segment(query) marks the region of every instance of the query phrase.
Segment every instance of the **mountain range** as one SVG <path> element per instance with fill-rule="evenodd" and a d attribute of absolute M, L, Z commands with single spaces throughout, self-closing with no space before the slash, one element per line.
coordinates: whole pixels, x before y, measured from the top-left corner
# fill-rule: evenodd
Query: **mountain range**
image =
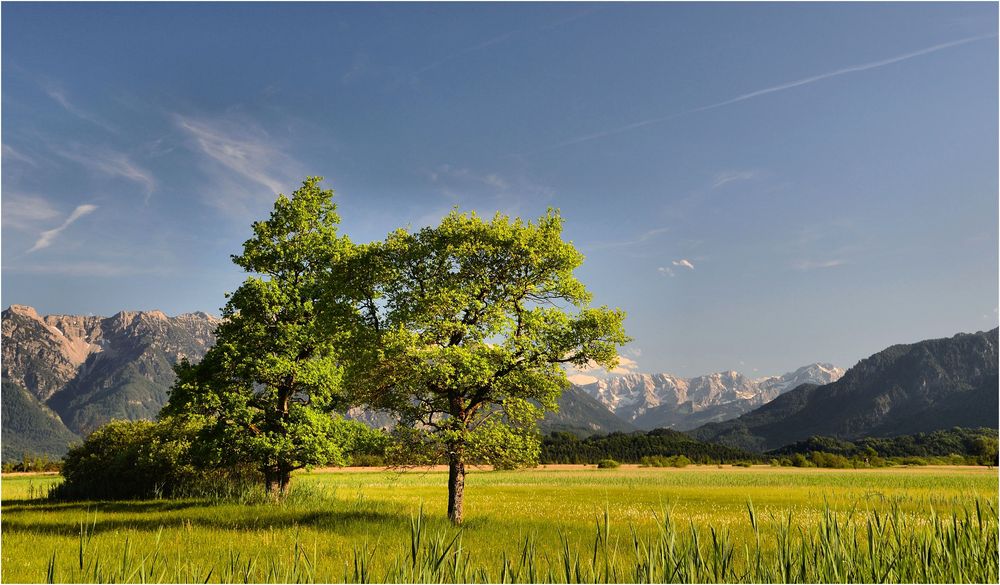
<path fill-rule="evenodd" d="M 617 375 L 580 386 L 582 390 L 599 401 L 620 418 L 641 429 L 669 428 L 684 431 L 709 423 L 735 418 L 773 400 L 784 392 L 806 383 L 825 384 L 836 381 L 845 371 L 830 364 L 816 363 L 779 376 L 750 378 L 736 371 L 728 371 L 690 378 L 680 378 L 667 373 L 655 374 L 636 373 Z"/>
<path fill-rule="evenodd" d="M 12 305 L 2 313 L 2 457 L 4 461 L 27 454 L 61 456 L 70 444 L 112 419 L 153 419 L 165 403 L 174 378 L 173 365 L 182 358 L 199 360 L 214 342 L 214 331 L 219 319 L 201 312 L 169 317 L 158 311 L 123 311 L 111 317 L 61 315 L 41 316 L 30 306 Z M 541 422 L 542 432 L 567 431 L 583 436 L 637 430 L 633 425 L 615 416 L 599 402 L 577 387 L 570 387 L 559 401 L 560 409 Z M 383 414 L 351 411 L 355 417 L 380 427 L 391 423 Z"/>
<path fill-rule="evenodd" d="M 113 418 L 126 419 L 153 418 L 166 401 L 168 390 L 174 379 L 173 365 L 181 358 L 199 359 L 213 343 L 217 319 L 202 312 L 169 317 L 158 311 L 143 312 L 123 311 L 111 317 L 56 315 L 40 316 L 31 306 L 13 305 L 2 313 L 3 458 L 18 457 L 27 449 L 36 454 L 62 455 L 68 441 L 85 435 Z"/>
<path fill-rule="evenodd" d="M 763 451 L 818 435 L 847 439 L 926 432 L 958 426 L 998 428 L 997 334 L 996 330 L 893 346 L 858 363 L 846 372 L 829 364 L 812 364 L 779 376 L 750 378 L 733 371 L 688 378 L 662 374 L 621 374 L 566 389 L 559 402 L 560 408 L 540 422 L 542 432 L 565 431 L 584 436 L 665 428 L 684 431 L 700 440 L 717 442 L 743 449 Z M 2 313 L 2 459 L 6 461 L 28 453 L 61 456 L 69 445 L 111 419 L 154 418 L 165 402 L 174 379 L 173 365 L 184 357 L 197 361 L 213 343 L 218 319 L 201 312 L 169 317 L 158 311 L 122 311 L 110 317 L 59 315 L 42 316 L 29 306 L 13 305 Z M 378 413 L 352 413 L 382 427 Z"/>
<path fill-rule="evenodd" d="M 67 446 L 113 418 L 126 419 L 154 418 L 165 402 L 174 379 L 173 365 L 183 357 L 197 361 L 212 344 L 218 319 L 202 312 L 169 317 L 158 311 L 123 311 L 110 317 L 62 315 L 40 315 L 30 306 L 12 305 L 2 313 L 3 458 L 19 457 L 26 453 L 62 456 Z M 705 422 L 735 417 L 764 402 L 800 381 L 827 382 L 840 372 L 831 366 L 816 364 L 786 375 L 752 380 L 734 372 L 684 379 L 665 374 L 616 377 L 586 386 L 570 386 L 559 400 L 559 411 L 547 415 L 540 423 L 541 432 L 567 431 L 580 436 L 633 431 L 661 426 L 688 429 Z M 352 410 L 349 415 L 379 427 L 393 424 L 384 414 Z"/>
<path fill-rule="evenodd" d="M 886 437 L 960 427 L 998 427 L 998 329 L 892 346 L 861 361 L 836 381 L 825 385 L 805 384 L 783 394 L 763 406 L 732 420 L 704 425 L 688 433 L 699 439 L 750 450 L 765 451 L 818 435 L 850 440 L 865 437 Z"/>

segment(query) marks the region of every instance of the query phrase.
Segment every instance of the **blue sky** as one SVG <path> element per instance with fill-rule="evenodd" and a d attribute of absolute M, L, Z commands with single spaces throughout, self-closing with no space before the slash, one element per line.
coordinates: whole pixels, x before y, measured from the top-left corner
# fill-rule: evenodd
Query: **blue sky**
<path fill-rule="evenodd" d="M 997 6 L 993 4 L 368 4 L 4 4 L 2 8 L 2 304 L 29 303 L 44 313 L 112 314 L 124 308 L 216 312 L 244 276 L 227 260 L 248 236 L 250 222 L 267 214 L 276 190 L 290 192 L 305 175 L 322 175 L 337 194 L 345 231 L 357 241 L 379 239 L 396 226 L 432 224 L 452 207 L 533 217 L 557 206 L 566 218 L 566 235 L 588 256 L 579 274 L 600 302 L 626 309 L 633 343 L 622 351 L 640 370 L 692 375 L 734 368 L 751 376 L 778 373 L 818 360 L 846 367 L 887 345 L 997 326 L 998 270 Z"/>

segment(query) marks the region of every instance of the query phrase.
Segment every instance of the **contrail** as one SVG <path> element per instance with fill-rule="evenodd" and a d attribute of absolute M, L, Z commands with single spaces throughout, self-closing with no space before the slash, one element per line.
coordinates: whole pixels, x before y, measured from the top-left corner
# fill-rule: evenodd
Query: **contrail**
<path fill-rule="evenodd" d="M 995 34 L 975 36 L 936 45 L 885 59 L 847 67 L 743 94 L 727 100 L 659 117 L 639 121 L 613 129 L 598 132 L 562 142 L 529 154 L 535 154 L 589 141 L 668 121 L 686 115 L 718 108 L 755 98 L 761 96 L 813 83 L 822 80 L 843 75 L 882 67 L 949 48 L 996 37 Z"/>

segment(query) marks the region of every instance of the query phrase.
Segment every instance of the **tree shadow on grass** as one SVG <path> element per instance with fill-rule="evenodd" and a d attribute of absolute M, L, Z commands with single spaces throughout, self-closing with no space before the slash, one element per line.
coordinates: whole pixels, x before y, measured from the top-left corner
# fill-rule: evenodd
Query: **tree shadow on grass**
<path fill-rule="evenodd" d="M 3 512 L 8 513 L 37 511 L 42 512 L 67 512 L 71 511 L 112 512 L 158 513 L 196 507 L 212 506 L 212 502 L 193 500 L 157 500 L 85 501 L 55 501 L 47 499 L 35 499 L 31 500 L 21 499 L 22 500 L 6 501 L 0 503 Z"/>
<path fill-rule="evenodd" d="M 200 527 L 216 530 L 239 532 L 277 528 L 308 527 L 323 531 L 348 533 L 373 526 L 398 529 L 409 527 L 409 516 L 395 503 L 368 500 L 361 506 L 349 503 L 336 503 L 322 502 L 284 506 L 280 504 L 263 504 L 248 506 L 201 501 L 169 501 L 72 502 L 58 503 L 43 501 L 36 503 L 23 501 L 3 507 L 4 516 L 2 527 L 4 533 L 12 532 L 72 536 L 79 536 L 82 522 L 97 534 L 109 531 L 129 530 L 153 533 L 161 529 Z M 51 512 L 45 519 L 23 519 L 18 513 Z"/>

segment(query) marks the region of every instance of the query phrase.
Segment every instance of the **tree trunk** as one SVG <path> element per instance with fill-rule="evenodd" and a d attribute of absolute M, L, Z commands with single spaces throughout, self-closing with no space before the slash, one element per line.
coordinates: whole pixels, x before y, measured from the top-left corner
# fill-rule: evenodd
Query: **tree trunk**
<path fill-rule="evenodd" d="M 273 500 L 278 500 L 281 496 L 281 489 L 279 479 L 279 474 L 277 470 L 278 469 L 270 468 L 264 471 L 266 494 Z"/>
<path fill-rule="evenodd" d="M 449 519 L 453 524 L 460 525 L 463 520 L 463 506 L 465 479 L 464 448 L 459 446 L 453 448 L 449 456 L 449 484 L 448 515 Z"/>
<path fill-rule="evenodd" d="M 291 472 L 283 467 L 278 466 L 267 468 L 264 472 L 266 492 L 271 499 L 276 501 L 284 498 L 287 494 L 289 489 L 291 477 Z"/>
<path fill-rule="evenodd" d="M 282 469 L 279 474 L 279 493 L 282 498 L 287 496 L 289 490 L 291 475 L 289 470 Z"/>

